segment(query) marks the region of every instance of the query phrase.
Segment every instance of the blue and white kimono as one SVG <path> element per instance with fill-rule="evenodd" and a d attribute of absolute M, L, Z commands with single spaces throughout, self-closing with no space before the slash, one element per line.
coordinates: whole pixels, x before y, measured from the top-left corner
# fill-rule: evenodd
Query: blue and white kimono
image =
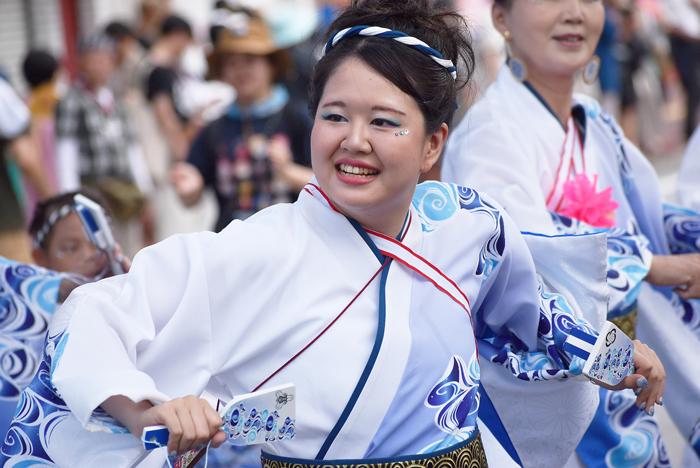
<path fill-rule="evenodd" d="M 577 319 L 564 297 L 549 292 L 538 276 L 523 237 L 497 205 L 473 190 L 436 182 L 419 185 L 398 240 L 368 231 L 335 210 L 313 179 L 295 203 L 272 206 L 243 222 L 236 220 L 219 234 L 205 233 L 176 236 L 138 253 L 128 274 L 77 288 L 57 314 L 50 330 L 50 359 L 40 379 L 25 392 L 24 405 L 13 425 L 14 435 L 2 447 L 6 467 L 39 465 L 51 458 L 61 467 L 98 465 L 108 460 L 111 466 L 127 466 L 142 453 L 141 442 L 96 408 L 108 397 L 121 394 L 135 401 L 149 400 L 156 403 L 206 391 L 223 400 L 252 390 L 304 347 L 344 310 L 333 326 L 262 388 L 292 381 L 296 386 L 296 439 L 263 447 L 270 457 L 328 461 L 382 459 L 431 453 L 470 442 L 478 434 L 477 420 L 481 406 L 479 358 L 501 364 L 515 381 L 554 380 L 576 389 L 569 402 L 575 405 L 580 392 L 597 394 L 588 381 L 565 383 L 581 373 L 582 361 L 561 349 L 572 326 L 595 332 L 585 320 Z M 40 416 L 50 396 L 57 394 L 70 410 L 52 419 L 50 432 L 36 430 L 47 426 Z M 101 427 L 105 432 L 85 431 Z"/>
<path fill-rule="evenodd" d="M 699 219 L 696 214 L 675 212 L 663 207 L 656 174 L 639 150 L 626 139 L 614 119 L 589 97 L 574 94 L 571 123 L 566 130 L 533 88 L 514 79 L 505 66 L 481 101 L 471 109 L 451 137 L 442 170 L 442 179 L 476 188 L 494 197 L 512 217 L 521 230 L 548 236 L 576 236 L 599 232 L 607 233 L 609 301 L 608 318 L 626 316 L 638 307 L 637 337 L 654 349 L 663 362 L 667 374 L 664 401 L 677 426 L 689 437 L 700 418 L 700 374 L 693 372 L 700 350 L 700 302 L 683 301 L 669 288 L 655 288 L 643 281 L 648 272 L 653 255 L 666 255 L 683 251 L 699 251 L 697 232 L 691 232 Z M 587 466 L 668 466 L 668 460 L 655 422 L 636 409 L 632 392 L 612 393 L 600 389 L 601 402 L 595 420 L 577 451 Z M 619 205 L 613 212 L 615 228 L 609 229 L 597 228 L 556 213 L 565 198 L 564 184 L 578 174 L 585 174 L 601 192 L 611 187 L 610 198 Z M 585 249 L 559 249 L 552 243 L 549 253 L 553 260 L 574 266 L 591 254 Z M 676 246 L 684 239 L 684 250 Z"/>
<path fill-rule="evenodd" d="M 0 257 L 0 433 L 6 433 L 14 414 L 22 392 L 37 371 L 49 320 L 53 313 L 56 305 L 60 283 L 63 277 L 56 273 L 36 266 L 19 263 Z"/>

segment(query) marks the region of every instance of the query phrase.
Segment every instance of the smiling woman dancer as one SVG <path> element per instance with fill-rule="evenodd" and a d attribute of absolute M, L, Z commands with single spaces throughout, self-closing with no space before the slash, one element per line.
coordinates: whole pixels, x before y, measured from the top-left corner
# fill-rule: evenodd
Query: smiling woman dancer
<path fill-rule="evenodd" d="M 565 299 L 545 292 L 521 234 L 499 208 L 475 191 L 437 182 L 416 186 L 420 173 L 429 170 L 440 156 L 455 107 L 457 91 L 468 79 L 473 60 L 462 18 L 423 0 L 366 0 L 344 10 L 330 27 L 333 33 L 313 76 L 310 109 L 315 122 L 312 134 L 312 159 L 315 176 L 295 203 L 272 206 L 243 222 L 235 220 L 219 234 L 205 233 L 175 236 L 138 254 L 128 275 L 82 287 L 70 296 L 55 322 L 67 324 L 53 362 L 51 380 L 81 425 L 87 426 L 98 406 L 116 419 L 100 418 L 98 424 L 140 435 L 145 425 L 166 424 L 171 432 L 167 451 L 181 452 L 213 440 L 212 447 L 222 443 L 221 417 L 199 396 L 205 389 L 221 399 L 290 382 L 296 384 L 296 439 L 264 446 L 264 466 L 344 465 L 401 463 L 413 466 L 487 466 L 476 421 L 479 408 L 479 359 L 500 362 L 521 380 L 568 379 L 580 373 L 581 362 L 560 348 L 571 327 L 590 328 L 586 321 L 575 319 Z M 639 396 L 639 404 L 655 402 L 663 393 L 663 369 L 652 351 L 638 342 L 634 358 L 638 373 L 627 377 L 620 387 L 636 388 L 647 381 Z M 109 458 L 114 466 L 126 465 L 140 454 L 141 440 L 125 432 L 121 450 L 106 453 L 88 437 L 62 434 L 60 421 L 49 435 L 75 447 L 76 457 Z"/>
<path fill-rule="evenodd" d="M 658 353 L 668 373 L 667 408 L 679 428 L 700 451 L 700 374 L 694 371 L 700 351 L 700 301 L 691 298 L 700 298 L 700 263 L 697 215 L 663 206 L 655 171 L 636 147 L 627 140 L 615 120 L 591 98 L 573 94 L 574 75 L 583 68 L 584 80 L 596 80 L 597 59 L 593 55 L 604 24 L 604 6 L 599 0 L 496 0 L 492 12 L 494 24 L 506 39 L 509 59 L 496 81 L 453 133 L 442 170 L 443 180 L 483 190 L 495 198 L 513 218 L 521 230 L 552 236 L 606 231 L 608 238 L 608 282 L 610 289 L 608 316 L 629 333 L 635 333 Z M 595 418 L 577 451 L 587 466 L 668 466 L 669 462 L 654 419 L 636 411 L 633 392 L 611 393 L 601 389 L 601 402 Z M 548 254 L 555 260 L 574 264 L 591 252 L 573 249 L 557 252 L 553 247 Z M 652 416 L 655 406 L 645 405 L 645 411 Z M 509 426 L 524 432 L 518 420 Z M 489 392 L 488 376 L 484 375 L 484 385 Z"/>

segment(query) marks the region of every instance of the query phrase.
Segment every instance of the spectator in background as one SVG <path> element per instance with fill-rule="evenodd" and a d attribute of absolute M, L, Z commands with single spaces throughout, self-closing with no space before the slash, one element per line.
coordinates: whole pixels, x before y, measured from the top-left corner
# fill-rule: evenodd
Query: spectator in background
<path fill-rule="evenodd" d="M 54 190 L 42 164 L 33 139 L 30 134 L 30 113 L 28 108 L 16 93 L 8 81 L 0 77 L 0 255 L 12 260 L 31 263 L 30 242 L 25 230 L 25 222 L 20 203 L 19 193 L 21 188 L 12 183 L 10 174 L 11 164 L 16 164 L 35 189 L 40 198 L 45 198 L 52 195 Z"/>
<path fill-rule="evenodd" d="M 160 36 L 153 44 L 146 59 L 139 65 L 140 96 L 139 105 L 133 108 L 134 119 L 140 131 L 140 139 L 155 188 L 152 199 L 154 209 L 153 218 L 153 240 L 157 242 L 175 234 L 212 229 L 216 216 L 216 202 L 212 198 L 191 209 L 185 206 L 172 185 L 170 173 L 173 162 L 186 160 L 192 142 L 204 125 L 200 110 L 190 114 L 183 102 L 183 87 L 178 70 L 181 57 L 192 41 L 192 31 L 188 22 L 177 16 L 168 16 L 163 23 Z"/>
<path fill-rule="evenodd" d="M 139 42 L 129 27 L 124 23 L 116 21 L 107 25 L 104 33 L 114 41 L 116 53 L 115 56 L 115 69 L 109 81 L 109 87 L 118 97 L 128 99 L 127 93 L 132 89 L 138 85 L 135 79 L 135 75 L 138 64 L 143 60 L 145 53 Z"/>
<path fill-rule="evenodd" d="M 620 62 L 617 51 L 617 30 L 615 22 L 618 18 L 617 10 L 613 7 L 609 1 L 604 2 L 605 10 L 605 21 L 603 30 L 595 52 L 600 60 L 599 82 L 601 88 L 602 96 L 600 100 L 603 107 L 616 118 L 619 118 L 620 114 L 621 78 Z"/>
<path fill-rule="evenodd" d="M 80 42 L 80 76 L 57 107 L 56 120 L 56 150 L 59 186 L 61 191 L 74 191 L 84 185 L 95 187 L 104 195 L 115 217 L 114 228 L 115 239 L 121 244 L 126 254 L 132 257 L 142 244 L 140 216 L 145 204 L 144 192 L 152 191 L 152 184 L 135 134 L 129 123 L 122 103 L 107 86 L 115 63 L 115 46 L 111 38 L 103 34 L 96 34 Z"/>
<path fill-rule="evenodd" d="M 140 14 L 139 21 L 134 29 L 136 37 L 144 49 L 149 49 L 160 33 L 162 24 L 165 19 L 170 13 L 170 0 L 142 0 L 140 7 Z"/>
<path fill-rule="evenodd" d="M 311 178 L 309 141 L 311 126 L 309 117 L 292 104 L 287 90 L 277 82 L 286 75 L 289 65 L 288 55 L 274 46 L 269 29 L 259 16 L 240 12 L 227 23 L 227 27 L 218 34 L 214 50 L 209 57 L 210 74 L 237 88 L 237 99 L 225 115 L 205 128 L 195 141 L 186 163 L 176 165 L 173 169 L 173 182 L 186 204 L 196 203 L 206 185 L 215 189 L 220 209 L 216 230 L 222 230 L 232 219 L 243 219 L 274 203 L 294 201 L 300 190 Z"/>
<path fill-rule="evenodd" d="M 161 34 L 150 50 L 149 59 L 151 63 L 150 71 L 146 79 L 146 97 L 152 104 L 162 132 L 169 143 L 174 161 L 182 161 L 186 159 L 192 142 L 204 125 L 200 113 L 188 117 L 181 102 L 182 98 L 177 71 L 177 67 L 183 54 L 192 41 L 192 31 L 188 22 L 179 16 L 171 15 L 166 18 L 162 25 Z"/>
<path fill-rule="evenodd" d="M 620 124 L 627 139 L 636 145 L 640 147 L 638 104 L 639 97 L 635 85 L 635 76 L 641 67 L 643 59 L 650 53 L 641 33 L 639 13 L 633 3 L 621 8 L 621 47 L 623 51 L 621 63 L 621 82 L 622 86 L 621 99 L 621 109 Z"/>
<path fill-rule="evenodd" d="M 55 111 L 59 98 L 56 87 L 56 79 L 59 66 L 58 61 L 48 52 L 41 50 L 30 50 L 23 61 L 22 71 L 30 89 L 27 102 L 30 111 L 32 128 L 31 135 L 39 152 L 41 160 L 52 187 L 57 187 L 55 156 Z M 25 215 L 28 220 L 34 212 L 35 207 L 40 198 L 36 190 L 25 175 Z"/>
<path fill-rule="evenodd" d="M 685 127 L 685 138 L 690 138 L 696 126 L 696 116 L 700 99 L 700 12 L 695 0 L 662 0 L 661 4 L 665 23 L 671 45 L 671 53 L 687 95 L 687 111 Z"/>

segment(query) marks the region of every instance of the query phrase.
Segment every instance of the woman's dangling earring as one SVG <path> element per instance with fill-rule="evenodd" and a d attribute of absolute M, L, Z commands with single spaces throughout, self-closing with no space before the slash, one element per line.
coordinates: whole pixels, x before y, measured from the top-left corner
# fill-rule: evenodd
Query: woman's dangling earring
<path fill-rule="evenodd" d="M 528 71 L 526 66 L 524 62 L 514 56 L 510 47 L 509 40 L 510 42 L 510 33 L 507 29 L 504 34 L 505 40 L 505 45 L 506 51 L 508 58 L 508 65 L 512 75 L 519 82 L 524 82 L 527 78 Z"/>
<path fill-rule="evenodd" d="M 594 55 L 591 60 L 587 63 L 583 69 L 582 78 L 585 84 L 590 86 L 594 83 L 598 76 L 600 68 L 600 60 L 598 56 Z"/>

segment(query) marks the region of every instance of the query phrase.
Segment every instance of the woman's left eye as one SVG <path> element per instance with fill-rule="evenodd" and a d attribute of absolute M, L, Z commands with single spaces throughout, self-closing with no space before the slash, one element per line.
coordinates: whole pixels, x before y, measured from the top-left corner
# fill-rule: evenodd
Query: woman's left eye
<path fill-rule="evenodd" d="M 396 122 L 386 119 L 381 118 L 377 118 L 372 121 L 371 124 L 375 126 L 382 127 L 396 127 L 400 126 L 400 123 Z"/>
<path fill-rule="evenodd" d="M 337 123 L 342 122 L 346 120 L 343 116 L 336 114 L 326 114 L 322 115 L 323 119 L 328 121 Z"/>

